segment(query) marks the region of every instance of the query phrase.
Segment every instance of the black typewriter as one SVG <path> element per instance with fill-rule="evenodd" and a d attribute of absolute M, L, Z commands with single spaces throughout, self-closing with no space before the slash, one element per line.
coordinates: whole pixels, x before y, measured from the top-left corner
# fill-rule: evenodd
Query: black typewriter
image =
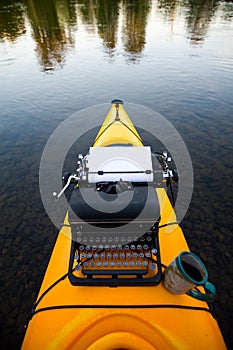
<path fill-rule="evenodd" d="M 84 157 L 79 155 L 77 174 L 64 176 L 64 187 L 59 194 L 53 193 L 57 200 L 66 190 L 71 188 L 71 195 L 69 201 L 68 219 L 71 227 L 72 240 L 68 275 L 70 282 L 74 285 L 85 285 L 114 286 L 155 285 L 159 283 L 162 277 L 158 234 L 160 217 L 160 206 L 155 188 L 163 186 L 171 180 L 175 181 L 176 173 L 167 166 L 169 159 L 167 152 L 152 154 L 150 147 L 129 147 L 114 146 L 110 147 L 91 147 L 88 154 Z"/>
<path fill-rule="evenodd" d="M 99 198 L 91 195 L 99 188 L 91 187 L 81 189 L 77 186 L 73 191 L 70 201 L 69 218 L 69 222 L 71 226 L 72 238 L 72 242 L 68 277 L 73 285 L 97 285 L 101 286 L 105 285 L 112 286 L 155 285 L 159 283 L 162 275 L 161 270 L 158 230 L 160 211 L 157 195 L 154 188 L 145 184 L 134 183 L 129 190 L 132 191 L 130 203 L 123 210 L 116 210 L 112 213 L 108 213 L 94 209 L 99 204 L 92 201 L 91 206 L 86 203 L 84 199 L 86 194 L 88 198 L 96 198 L 96 202 Z M 117 193 L 118 200 L 114 201 L 116 206 L 121 207 L 125 199 L 124 195 Z M 105 200 L 110 200 L 109 193 L 103 192 L 101 194 Z M 114 187 L 120 183 L 112 183 L 112 186 L 110 195 L 114 196 Z"/>

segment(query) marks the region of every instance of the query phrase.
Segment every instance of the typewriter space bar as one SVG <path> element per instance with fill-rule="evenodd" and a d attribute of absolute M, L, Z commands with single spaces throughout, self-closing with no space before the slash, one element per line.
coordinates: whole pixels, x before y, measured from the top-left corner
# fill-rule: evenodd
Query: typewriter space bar
<path fill-rule="evenodd" d="M 146 274 L 148 273 L 148 269 L 126 269 L 128 270 L 120 269 L 98 269 L 82 269 L 82 273 L 88 275 L 141 275 Z"/>

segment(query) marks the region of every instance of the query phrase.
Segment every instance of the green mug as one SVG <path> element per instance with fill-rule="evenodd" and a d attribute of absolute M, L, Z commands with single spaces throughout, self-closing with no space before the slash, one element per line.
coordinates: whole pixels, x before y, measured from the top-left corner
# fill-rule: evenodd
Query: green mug
<path fill-rule="evenodd" d="M 193 253 L 185 251 L 179 254 L 166 268 L 164 272 L 163 284 L 168 291 L 174 294 L 187 294 L 192 297 L 200 300 L 210 302 L 214 300 L 216 296 L 216 290 L 213 284 L 208 281 L 208 273 L 206 268 L 204 264 L 200 258 Z M 205 288 L 206 293 L 203 293 L 193 288 L 200 286 Z"/>

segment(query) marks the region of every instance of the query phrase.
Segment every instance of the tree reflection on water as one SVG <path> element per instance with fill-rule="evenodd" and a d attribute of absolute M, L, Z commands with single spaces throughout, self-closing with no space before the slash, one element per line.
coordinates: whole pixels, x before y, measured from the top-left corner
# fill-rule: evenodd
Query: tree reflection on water
<path fill-rule="evenodd" d="M 17 38 L 24 34 L 25 34 L 26 30 L 25 21 L 25 14 L 23 4 L 22 2 L 17 2 L 16 4 L 14 0 L 2 0 L 0 3 L 0 42 L 4 40 L 7 40 L 13 43 L 15 42 Z"/>
<path fill-rule="evenodd" d="M 137 55 L 142 52 L 146 43 L 146 29 L 147 19 L 149 12 L 151 8 L 151 1 L 139 0 L 133 1 L 127 0 L 123 0 L 123 7 L 124 19 L 122 32 L 123 38 L 124 48 L 126 52 L 130 54 L 129 58 L 132 62 L 136 60 Z"/>
<path fill-rule="evenodd" d="M 29 31 L 36 45 L 36 51 L 39 63 L 43 71 L 50 72 L 58 68 L 62 68 L 68 51 L 75 47 L 75 36 L 78 31 L 78 24 L 84 26 L 86 31 L 98 36 L 102 41 L 104 49 L 109 57 L 113 57 L 118 44 L 119 30 L 125 54 L 129 63 L 137 62 L 146 45 L 146 29 L 148 17 L 153 7 L 157 6 L 166 21 L 173 23 L 180 11 L 185 15 L 187 34 L 191 44 L 198 45 L 204 41 L 211 20 L 218 8 L 219 0 L 189 0 L 185 1 L 173 0 L 158 0 L 157 4 L 147 0 L 53 0 L 49 1 L 43 0 L 23 0 L 16 2 L 12 0 L 3 0 L 0 4 L 0 40 L 13 42 Z M 222 11 L 226 10 L 226 15 L 231 21 L 231 17 L 227 13 L 227 6 L 223 6 Z M 119 24 L 121 18 L 122 28 Z"/>
<path fill-rule="evenodd" d="M 30 23 L 33 38 L 36 43 L 36 50 L 40 65 L 42 66 L 44 71 L 54 70 L 54 67 L 59 66 L 63 67 L 67 51 L 74 46 L 74 30 L 76 27 L 76 22 L 75 9 L 73 2 L 66 0 L 60 1 L 52 0 L 54 1 L 39 0 L 35 1 L 25 1 L 25 9 L 26 15 Z"/>
<path fill-rule="evenodd" d="M 201 0 L 197 1 L 189 0 L 188 3 L 188 10 L 186 19 L 187 21 L 187 29 L 191 43 L 196 45 L 203 41 L 207 33 L 210 21 L 214 15 L 217 8 L 218 1 L 216 0 L 211 1 Z"/>
<path fill-rule="evenodd" d="M 201 44 L 204 40 L 207 34 L 209 24 L 218 6 L 219 0 L 189 0 L 185 1 L 173 0 L 158 0 L 158 7 L 164 15 L 165 20 L 173 21 L 177 14 L 178 14 L 179 10 L 183 10 L 186 19 L 187 35 L 190 40 L 190 44 L 196 45 Z"/>

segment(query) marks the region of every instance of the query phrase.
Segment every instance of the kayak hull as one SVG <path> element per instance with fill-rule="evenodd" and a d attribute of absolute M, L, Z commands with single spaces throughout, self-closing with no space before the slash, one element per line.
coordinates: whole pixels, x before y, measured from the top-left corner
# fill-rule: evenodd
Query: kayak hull
<path fill-rule="evenodd" d="M 177 349 L 227 349 L 216 321 L 213 317 L 207 303 L 193 298 L 185 294 L 181 295 L 173 295 L 165 289 L 162 282 L 155 286 L 138 286 L 134 287 L 128 286 L 109 287 L 105 286 L 73 286 L 70 282 L 68 276 L 69 260 L 71 245 L 71 230 L 66 217 L 64 223 L 58 235 L 56 243 L 30 320 L 21 350 L 62 349 L 97 350 L 130 349 L 134 350 Z M 159 236 L 161 260 L 162 264 L 167 265 L 182 251 L 190 251 L 180 226 L 176 221 L 176 217 L 165 190 L 161 188 L 156 189 L 161 211 Z M 101 147 L 121 141 L 137 146 L 142 145 L 141 139 L 122 106 L 120 104 L 120 117 L 124 124 L 110 125 L 115 117 L 113 106 L 97 136 L 95 146 Z M 112 139 L 111 133 L 117 129 L 119 138 Z M 107 126 L 108 134 L 104 133 Z"/>

